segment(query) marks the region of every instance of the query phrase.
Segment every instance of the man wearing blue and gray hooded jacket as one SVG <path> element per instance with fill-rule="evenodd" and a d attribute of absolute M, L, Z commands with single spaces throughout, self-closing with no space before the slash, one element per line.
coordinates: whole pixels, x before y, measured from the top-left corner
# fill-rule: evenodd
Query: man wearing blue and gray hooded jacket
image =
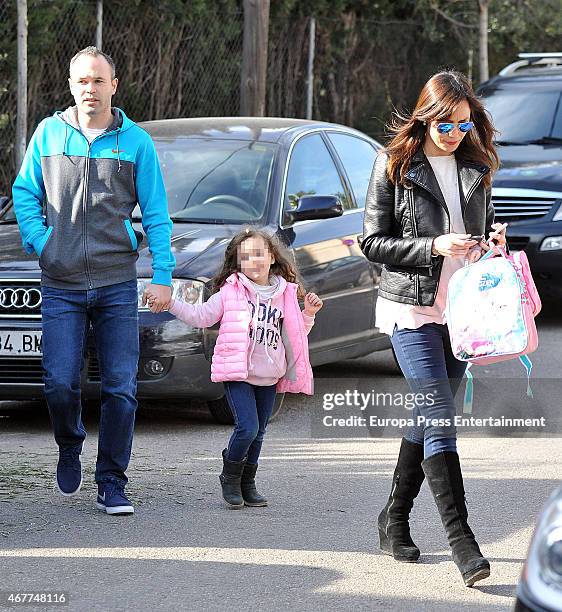
<path fill-rule="evenodd" d="M 59 451 L 56 479 L 58 489 L 65 496 L 76 495 L 82 484 L 81 451 L 86 434 L 81 417 L 80 375 L 88 329 L 93 327 L 101 374 L 101 414 L 95 479 L 98 486 L 97 507 L 109 514 L 131 514 L 135 509 L 125 494 L 126 472 L 130 459 L 136 407 L 136 377 L 139 353 L 138 300 L 136 273 L 137 248 L 142 236 L 131 225 L 132 210 L 139 205 L 152 259 L 153 277 L 150 289 L 153 311 L 170 301 L 172 272 L 176 264 L 171 251 L 171 223 L 158 159 L 150 136 L 110 102 L 118 84 L 112 59 L 94 47 L 87 47 L 71 59 L 69 85 L 77 105 L 42 121 L 35 130 L 13 188 L 15 210 L 25 251 L 38 254 L 41 269 L 43 354 L 45 394 Z"/>

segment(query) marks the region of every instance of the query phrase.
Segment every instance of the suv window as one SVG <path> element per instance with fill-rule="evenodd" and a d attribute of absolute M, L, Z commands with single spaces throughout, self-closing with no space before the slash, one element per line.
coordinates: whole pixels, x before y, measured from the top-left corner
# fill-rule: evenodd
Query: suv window
<path fill-rule="evenodd" d="M 374 147 L 367 141 L 354 136 L 329 131 L 328 136 L 335 148 L 344 166 L 355 196 L 358 208 L 364 208 L 371 174 L 377 153 Z"/>
<path fill-rule="evenodd" d="M 492 116 L 494 125 L 499 132 L 498 141 L 509 143 L 527 143 L 544 138 L 562 138 L 562 120 L 560 116 L 560 91 L 533 91 L 529 89 L 498 89 L 483 97 L 483 103 Z"/>
<path fill-rule="evenodd" d="M 300 197 L 304 195 L 335 195 L 340 198 L 344 211 L 354 207 L 347 194 L 336 166 L 329 151 L 320 134 L 313 134 L 299 139 L 293 149 L 289 163 L 284 210 L 290 210 L 296 208 Z"/>

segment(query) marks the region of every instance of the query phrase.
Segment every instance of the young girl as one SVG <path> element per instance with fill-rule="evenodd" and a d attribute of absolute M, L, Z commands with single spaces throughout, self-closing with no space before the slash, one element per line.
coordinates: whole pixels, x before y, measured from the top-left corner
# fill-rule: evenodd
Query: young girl
<path fill-rule="evenodd" d="M 394 136 L 375 163 L 368 191 L 361 248 L 369 260 L 383 264 L 376 311 L 376 325 L 390 336 L 399 364 L 413 391 L 432 391 L 433 399 L 414 411 L 414 418 L 425 417 L 426 427 L 413 427 L 402 441 L 388 502 L 378 518 L 378 524 L 381 549 L 399 561 L 416 562 L 421 552 L 411 539 L 408 520 L 410 511 L 423 481 L 427 478 L 451 546 L 454 560 L 467 587 L 490 574 L 489 562 L 483 557 L 469 524 L 454 427 L 440 427 L 434 424 L 452 422 L 455 414 L 454 398 L 467 364 L 457 360 L 452 353 L 444 312 L 448 283 L 454 271 L 463 266 L 465 258 L 475 262 L 486 247 L 481 236 L 488 236 L 499 244 L 505 245 L 505 225 L 494 223 L 494 211 L 491 202 L 491 173 L 497 169 L 499 160 L 493 145 L 494 127 L 466 77 L 454 70 L 434 74 L 424 86 L 411 116 L 398 118 L 394 126 Z"/>
<path fill-rule="evenodd" d="M 220 476 L 223 498 L 230 508 L 238 509 L 244 506 L 267 506 L 267 499 L 256 490 L 255 476 L 265 431 L 273 408 L 276 392 L 312 393 L 313 377 L 309 359 L 307 336 L 314 323 L 314 317 L 323 303 L 314 292 L 305 294 L 290 256 L 278 240 L 259 229 L 245 228 L 232 239 L 226 249 L 224 264 L 213 280 L 215 292 L 207 302 L 197 306 L 173 299 L 168 306 L 170 312 L 185 323 L 198 327 L 209 327 L 220 321 L 219 333 L 211 363 L 211 381 L 224 383 L 227 400 L 234 416 L 235 426 L 227 447 L 223 451 L 223 470 Z M 297 297 L 304 297 L 304 311 L 300 310 Z M 147 294 L 149 307 L 155 298 Z"/>

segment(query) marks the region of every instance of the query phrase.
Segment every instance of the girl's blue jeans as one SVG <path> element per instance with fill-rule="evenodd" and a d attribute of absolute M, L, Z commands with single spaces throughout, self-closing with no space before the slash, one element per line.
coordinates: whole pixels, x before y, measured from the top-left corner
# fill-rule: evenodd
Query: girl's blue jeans
<path fill-rule="evenodd" d="M 248 464 L 257 464 L 261 449 L 266 428 L 274 406 L 276 391 L 276 385 L 264 386 L 253 385 L 243 381 L 230 381 L 224 383 L 227 400 L 234 416 L 235 427 L 228 445 L 228 460 L 235 462 L 242 461 L 246 456 Z"/>

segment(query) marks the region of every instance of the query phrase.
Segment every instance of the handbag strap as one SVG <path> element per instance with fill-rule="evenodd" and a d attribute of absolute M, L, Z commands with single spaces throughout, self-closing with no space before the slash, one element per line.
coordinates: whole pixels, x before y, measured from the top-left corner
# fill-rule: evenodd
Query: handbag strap
<path fill-rule="evenodd" d="M 473 364 L 469 361 L 465 372 L 467 380 L 466 383 L 463 404 L 463 414 L 472 414 L 473 406 L 474 383 L 473 379 L 473 375 L 470 369 Z M 530 383 L 530 378 L 533 365 L 531 359 L 526 355 L 522 355 L 518 357 L 526 371 L 527 377 L 527 397 L 534 398 Z"/>
<path fill-rule="evenodd" d="M 490 249 L 477 261 L 481 262 L 489 258 L 493 257 L 494 253 L 494 248 L 496 248 L 503 257 L 507 259 L 507 254 L 504 248 L 498 245 L 493 245 L 492 247 L 490 240 L 486 241 L 490 245 Z"/>

